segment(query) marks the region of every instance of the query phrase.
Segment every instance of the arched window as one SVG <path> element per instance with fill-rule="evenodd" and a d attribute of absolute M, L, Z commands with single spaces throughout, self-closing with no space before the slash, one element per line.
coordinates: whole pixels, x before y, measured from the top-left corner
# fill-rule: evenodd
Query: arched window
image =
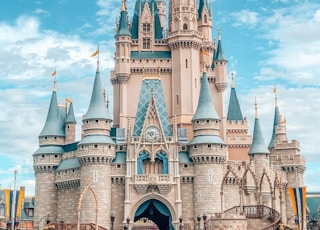
<path fill-rule="evenodd" d="M 207 23 L 207 15 L 204 15 L 204 23 Z"/>
<path fill-rule="evenodd" d="M 176 104 L 179 105 L 179 95 L 176 95 Z"/>
<path fill-rule="evenodd" d="M 161 173 L 164 174 L 168 174 L 168 159 L 166 154 L 161 151 L 161 152 L 156 155 L 156 159 L 157 157 L 161 162 L 162 160 L 162 169 Z"/>
<path fill-rule="evenodd" d="M 148 159 L 149 158 L 149 154 L 145 153 L 147 152 L 141 152 L 143 153 L 139 154 L 139 156 L 137 160 L 137 174 L 144 174 L 143 161 Z"/>
<path fill-rule="evenodd" d="M 183 25 L 183 30 L 188 30 L 188 26 L 185 22 Z"/>
<path fill-rule="evenodd" d="M 188 68 L 188 59 L 185 59 L 185 68 Z"/>

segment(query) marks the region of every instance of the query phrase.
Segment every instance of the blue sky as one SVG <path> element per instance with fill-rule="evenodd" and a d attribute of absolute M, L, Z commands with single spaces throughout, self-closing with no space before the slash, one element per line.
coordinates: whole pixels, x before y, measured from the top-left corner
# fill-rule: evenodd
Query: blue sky
<path fill-rule="evenodd" d="M 59 100 L 63 103 L 65 96 L 73 99 L 78 127 L 80 132 L 81 117 L 88 108 L 95 71 L 95 60 L 89 57 L 100 44 L 101 73 L 109 96 L 112 102 L 112 88 L 109 80 L 110 71 L 113 67 L 114 39 L 114 31 L 116 20 L 119 16 L 121 0 L 48 0 L 44 1 L 14 0 L 2 0 L 0 11 L 0 122 L 1 127 L 0 150 L 0 187 L 13 187 L 14 168 L 18 170 L 17 180 L 19 186 L 27 186 L 27 195 L 34 195 L 34 178 L 32 164 L 32 155 L 38 147 L 38 136 L 45 121 L 53 84 L 51 73 L 57 68 L 57 87 Z M 318 130 L 320 126 L 320 2 L 316 0 L 216 0 L 212 2 L 214 22 L 213 36 L 217 37 L 217 30 L 220 26 L 223 45 L 228 62 L 228 72 L 234 68 L 237 93 L 244 115 L 249 117 L 250 125 L 250 133 L 252 133 L 254 114 L 253 99 L 256 95 L 259 105 L 259 113 L 266 144 L 268 145 L 271 135 L 274 107 L 274 98 L 273 89 L 276 84 L 280 110 L 286 118 L 288 138 L 300 141 L 301 152 L 306 158 L 307 166 L 305 181 L 309 191 L 320 191 L 320 157 L 319 146 L 320 138 Z M 135 0 L 127 0 L 130 19 Z M 225 99 L 229 98 L 228 91 Z"/>

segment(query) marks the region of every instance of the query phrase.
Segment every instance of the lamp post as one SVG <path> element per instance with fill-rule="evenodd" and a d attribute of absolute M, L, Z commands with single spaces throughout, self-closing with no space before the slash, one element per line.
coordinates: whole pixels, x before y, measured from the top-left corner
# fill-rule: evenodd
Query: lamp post
<path fill-rule="evenodd" d="M 126 219 L 126 225 L 124 227 L 125 230 L 129 230 L 130 219 L 128 216 Z"/>
<path fill-rule="evenodd" d="M 111 230 L 114 230 L 114 225 L 115 217 L 113 213 L 112 212 L 110 216 L 111 224 Z"/>
<path fill-rule="evenodd" d="M 46 224 L 49 224 L 50 222 L 50 217 L 53 217 L 51 216 L 50 216 L 49 212 L 47 215 L 41 217 L 38 223 L 38 229 L 40 230 L 40 224 L 43 219 L 43 218 L 47 217 L 46 220 Z"/>
<path fill-rule="evenodd" d="M 198 225 L 198 230 L 201 230 L 200 225 L 201 217 L 199 213 L 197 217 Z"/>
<path fill-rule="evenodd" d="M 180 225 L 179 223 L 179 230 L 183 230 L 183 222 L 182 224 L 183 220 L 182 216 L 180 216 L 179 221 Z"/>
<path fill-rule="evenodd" d="M 207 216 L 204 212 L 203 216 L 204 228 L 204 230 L 208 229 L 206 227 Z"/>

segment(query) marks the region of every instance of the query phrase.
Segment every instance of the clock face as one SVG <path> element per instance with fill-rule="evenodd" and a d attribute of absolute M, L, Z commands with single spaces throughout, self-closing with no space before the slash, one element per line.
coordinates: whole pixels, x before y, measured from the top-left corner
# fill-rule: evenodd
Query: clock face
<path fill-rule="evenodd" d="M 159 128 L 158 128 L 155 126 L 149 126 L 146 130 L 145 135 L 147 140 L 151 142 L 154 142 L 159 140 L 160 138 L 160 132 Z"/>

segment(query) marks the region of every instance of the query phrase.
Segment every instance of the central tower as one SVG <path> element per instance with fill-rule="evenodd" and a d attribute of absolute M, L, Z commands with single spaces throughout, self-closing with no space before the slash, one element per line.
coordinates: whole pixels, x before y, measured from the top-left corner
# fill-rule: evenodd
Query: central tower
<path fill-rule="evenodd" d="M 199 95 L 200 79 L 200 52 L 202 45 L 202 35 L 198 30 L 197 12 L 196 1 L 194 0 L 171 0 L 169 3 L 169 21 L 168 44 L 171 50 L 172 58 L 175 62 L 172 66 L 172 108 L 173 114 L 176 118 L 177 124 L 181 127 L 185 127 L 189 129 L 189 133 L 191 133 L 191 126 L 190 122 L 197 106 L 197 99 Z"/>

